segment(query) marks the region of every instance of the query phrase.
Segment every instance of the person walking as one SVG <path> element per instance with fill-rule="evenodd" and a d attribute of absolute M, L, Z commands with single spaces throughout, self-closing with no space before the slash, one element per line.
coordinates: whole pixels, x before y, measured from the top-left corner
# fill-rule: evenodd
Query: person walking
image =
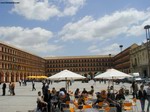
<path fill-rule="evenodd" d="M 32 83 L 32 91 L 37 89 L 35 87 L 35 82 L 33 80 Z"/>
<path fill-rule="evenodd" d="M 11 86 L 12 90 L 12 95 L 15 95 L 15 82 L 12 82 Z"/>
<path fill-rule="evenodd" d="M 144 85 L 142 85 L 141 84 L 140 89 L 138 92 L 138 97 L 140 101 L 141 105 L 142 112 L 146 112 L 144 111 L 145 107 L 145 101 L 147 97 L 146 89 L 145 91 L 144 89 Z"/>
<path fill-rule="evenodd" d="M 147 112 L 149 112 L 150 104 L 150 82 L 148 85 L 147 91 L 146 89 L 147 95 L 148 104 L 147 107 Z"/>
<path fill-rule="evenodd" d="M 133 94 L 133 98 L 137 98 L 137 94 L 139 87 L 138 89 L 138 84 L 134 81 L 133 80 L 131 87 L 133 91 L 132 96 Z"/>
<path fill-rule="evenodd" d="M 10 95 L 13 95 L 12 90 L 12 83 L 10 81 L 9 85 L 9 89 Z"/>
<path fill-rule="evenodd" d="M 3 91 L 2 96 L 5 96 L 6 90 L 6 83 L 4 82 L 2 86 L 2 93 Z"/>

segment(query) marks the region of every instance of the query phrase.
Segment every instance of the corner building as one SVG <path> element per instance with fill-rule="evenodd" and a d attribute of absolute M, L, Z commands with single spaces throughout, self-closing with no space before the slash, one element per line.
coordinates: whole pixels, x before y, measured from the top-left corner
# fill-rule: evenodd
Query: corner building
<path fill-rule="evenodd" d="M 27 76 L 34 76 L 45 75 L 45 60 L 42 58 L 30 53 L 24 51 L 14 47 L 7 44 L 0 42 L 0 82 L 15 82 L 20 80 L 20 79 L 24 80 L 27 79 Z"/>
<path fill-rule="evenodd" d="M 136 44 L 134 44 L 130 46 L 129 47 L 122 51 L 118 54 L 116 54 L 113 58 L 113 64 L 114 68 L 121 71 L 125 73 L 131 73 L 131 59 L 130 61 L 131 57 L 130 52 L 131 50 L 136 48 L 138 45 Z"/>

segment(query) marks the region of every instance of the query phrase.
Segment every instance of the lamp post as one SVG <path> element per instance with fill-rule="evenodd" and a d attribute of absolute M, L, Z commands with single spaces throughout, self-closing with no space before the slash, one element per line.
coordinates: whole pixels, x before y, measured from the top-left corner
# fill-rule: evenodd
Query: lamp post
<path fill-rule="evenodd" d="M 120 54 L 121 56 L 123 45 L 118 46 L 120 47 L 120 52 L 121 50 Z M 121 67 L 122 68 L 120 68 L 122 72 L 123 70 L 122 63 L 122 59 L 121 61 L 121 65 L 120 63 Z M 121 58 L 120 57 L 120 59 L 121 59 Z"/>
<path fill-rule="evenodd" d="M 120 47 L 121 53 L 122 51 L 123 45 L 118 46 Z"/>
<path fill-rule="evenodd" d="M 150 75 L 150 57 L 148 56 L 150 56 L 149 52 L 150 48 L 150 32 L 149 28 L 150 30 L 150 25 L 146 25 L 145 27 L 144 25 L 144 28 L 146 32 L 146 39 L 147 41 L 146 45 L 147 49 L 148 63 L 148 70 L 147 68 L 148 72 L 148 78 Z"/>
<path fill-rule="evenodd" d="M 111 68 L 112 65 L 111 62 L 112 64 L 111 60 L 112 62 L 111 58 L 111 54 L 109 54 L 109 60 L 110 58 L 109 62 L 110 62 L 109 68 Z"/>

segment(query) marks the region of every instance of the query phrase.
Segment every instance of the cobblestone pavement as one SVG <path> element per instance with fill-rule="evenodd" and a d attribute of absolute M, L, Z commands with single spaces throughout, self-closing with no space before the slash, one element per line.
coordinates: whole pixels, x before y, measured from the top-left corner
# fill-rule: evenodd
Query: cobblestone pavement
<path fill-rule="evenodd" d="M 10 96 L 8 90 L 8 83 L 7 85 L 6 96 L 0 96 L 0 112 L 29 112 L 29 110 L 34 110 L 36 108 L 36 104 L 37 92 L 40 91 L 41 91 L 42 85 L 42 83 L 41 82 L 37 82 L 35 83 L 36 91 L 32 91 L 32 85 L 30 81 L 29 83 L 28 81 L 27 86 L 19 86 L 19 85 L 17 82 L 16 85 L 15 91 L 16 95 L 14 96 Z M 81 92 L 84 89 L 82 88 L 86 88 L 86 90 L 90 90 L 90 86 L 94 85 L 95 92 L 100 92 L 100 90 L 105 89 L 107 88 L 108 84 L 101 83 L 97 82 L 96 83 L 93 81 L 91 81 L 88 83 L 75 82 L 68 88 L 73 91 L 77 88 L 79 88 Z M 62 87 L 65 87 L 65 82 L 60 82 L 58 83 L 53 83 L 50 87 L 49 89 L 53 89 L 51 88 L 55 87 L 57 91 L 58 90 Z M 130 89 L 130 85 L 132 84 L 122 84 L 122 83 L 118 85 L 115 85 L 115 89 L 117 90 L 121 87 L 124 86 L 128 89 Z M 139 112 L 141 111 L 140 104 L 140 103 L 138 100 L 137 103 Z M 126 99 L 131 99 L 132 97 L 133 96 L 130 95 L 126 96 Z M 2 94 L 2 88 L 0 91 L 0 94 Z M 147 102 L 146 100 L 146 104 L 145 111 L 147 106 Z M 0 87 L 0 89 L 2 85 L 1 83 Z M 145 88 L 147 88 L 146 86 Z"/>

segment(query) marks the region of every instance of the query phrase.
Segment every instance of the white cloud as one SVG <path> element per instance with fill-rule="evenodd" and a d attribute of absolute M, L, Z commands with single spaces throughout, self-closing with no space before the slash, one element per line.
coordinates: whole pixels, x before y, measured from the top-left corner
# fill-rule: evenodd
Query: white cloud
<path fill-rule="evenodd" d="M 52 45 L 48 44 L 48 41 L 53 37 L 53 33 L 50 31 L 43 29 L 39 27 L 31 29 L 27 28 L 17 27 L 0 27 L 0 34 L 1 40 L 13 45 L 14 45 L 20 48 L 31 52 L 36 54 L 40 54 L 43 55 L 47 53 L 48 50 L 50 52 L 48 53 L 55 52 L 53 51 L 58 50 L 62 48 L 62 46 Z"/>
<path fill-rule="evenodd" d="M 20 2 L 19 4 L 15 4 L 13 10 L 12 8 L 11 12 L 16 13 L 25 17 L 28 19 L 39 20 L 47 20 L 52 17 L 69 16 L 71 16 L 76 14 L 79 9 L 79 8 L 83 6 L 86 0 L 57 0 L 54 2 L 55 1 L 43 0 L 12 0 L 15 1 Z M 63 4 L 64 4 L 63 7 L 61 5 Z M 55 3 L 56 1 L 57 3 L 57 4 Z M 60 7 L 59 4 L 61 4 Z"/>
<path fill-rule="evenodd" d="M 106 47 L 99 47 L 95 45 L 90 46 L 88 49 L 89 52 L 95 54 L 105 55 L 109 54 L 107 55 L 112 54 L 113 55 L 118 53 L 119 51 L 119 44 L 115 43 Z"/>
<path fill-rule="evenodd" d="M 118 11 L 110 15 L 106 15 L 98 19 L 94 19 L 94 18 L 90 16 L 86 16 L 80 20 L 76 22 L 73 23 L 71 22 L 65 25 L 62 30 L 59 34 L 62 39 L 65 40 L 72 40 L 76 39 L 87 40 L 91 40 L 96 39 L 101 40 L 105 40 L 113 38 L 123 34 L 127 36 L 137 36 L 141 35 L 141 30 L 139 33 L 139 29 L 140 31 L 142 27 L 143 29 L 144 24 L 146 21 L 150 21 L 150 13 L 148 10 L 144 12 L 145 11 L 139 11 L 135 9 L 129 9 L 122 11 Z"/>

